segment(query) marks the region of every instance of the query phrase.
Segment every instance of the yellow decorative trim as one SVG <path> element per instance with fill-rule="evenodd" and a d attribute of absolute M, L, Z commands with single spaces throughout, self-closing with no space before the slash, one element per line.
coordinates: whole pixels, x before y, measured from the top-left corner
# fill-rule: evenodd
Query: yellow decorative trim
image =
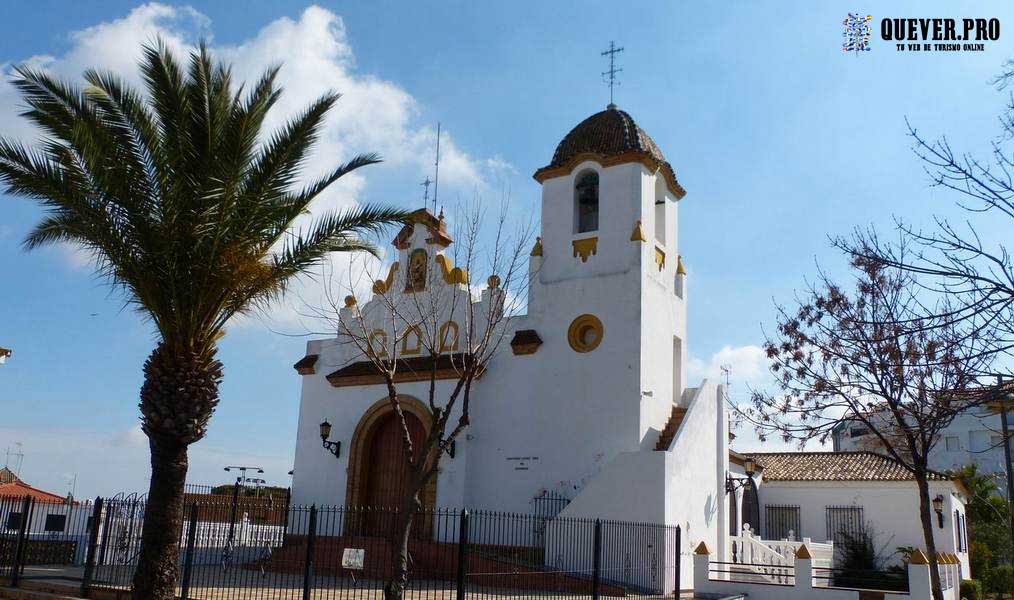
<path fill-rule="evenodd" d="M 379 358 L 383 358 L 388 356 L 387 350 L 388 338 L 386 331 L 382 330 L 374 330 L 371 334 L 368 341 L 368 354 L 375 356 Z M 380 352 L 376 354 L 376 348 L 379 344 L 380 348 Z"/>
<path fill-rule="evenodd" d="M 453 321 L 449 321 L 441 325 L 438 333 L 440 344 L 440 352 L 449 351 L 457 351 L 459 343 L 459 327 L 457 323 Z"/>
<path fill-rule="evenodd" d="M 695 554 L 700 555 L 709 555 L 710 551 L 703 540 L 702 540 L 695 550 Z"/>
<path fill-rule="evenodd" d="M 344 300 L 346 308 L 352 308 L 357 305 L 357 301 L 354 295 L 347 295 Z"/>
<path fill-rule="evenodd" d="M 578 257 L 580 254 L 581 262 L 587 262 L 588 256 L 597 254 L 597 237 L 592 237 L 588 238 L 578 239 L 572 241 L 573 251 L 573 257 Z"/>
<path fill-rule="evenodd" d="M 910 564 L 915 565 L 928 565 L 929 563 L 928 559 L 924 553 L 920 549 L 915 549 L 910 556 Z"/>
<path fill-rule="evenodd" d="M 411 326 L 406 329 L 402 338 L 402 349 L 401 353 L 406 356 L 415 355 L 420 353 L 422 340 L 421 341 L 422 334 L 420 330 L 417 326 Z M 414 345 L 410 347 L 409 344 L 410 337 L 414 337 Z"/>
<path fill-rule="evenodd" d="M 395 274 L 400 266 L 398 262 L 394 262 L 391 266 L 386 280 L 381 280 L 379 279 L 374 282 L 372 290 L 374 294 L 383 294 L 390 290 L 393 283 Z"/>
<path fill-rule="evenodd" d="M 534 245 L 531 251 L 530 256 L 534 256 L 543 257 L 543 252 L 542 237 L 537 237 Z"/>
<path fill-rule="evenodd" d="M 447 284 L 467 284 L 469 281 L 468 272 L 458 267 L 453 267 L 449 259 L 445 255 L 439 254 L 435 256 L 435 260 L 441 267 L 443 278 Z"/>
<path fill-rule="evenodd" d="M 602 323 L 596 316 L 589 314 L 583 314 L 574 319 L 570 325 L 568 331 L 568 342 L 573 350 L 580 353 L 584 353 L 591 352 L 599 346 L 604 336 L 604 329 Z"/>
<path fill-rule="evenodd" d="M 676 271 L 677 275 L 686 275 L 686 271 L 683 264 L 681 255 L 678 255 L 677 262 L 677 269 Z"/>
<path fill-rule="evenodd" d="M 686 194 L 685 189 L 679 184 L 670 168 L 663 168 L 663 164 L 641 151 L 629 151 L 615 156 L 604 157 L 600 154 L 592 152 L 586 152 L 574 156 L 563 165 L 552 168 L 543 167 L 534 173 L 533 178 L 541 184 L 551 178 L 568 175 L 581 163 L 587 161 L 597 162 L 603 168 L 632 162 L 639 162 L 653 172 L 661 170 L 667 186 L 677 200 L 681 200 Z"/>
<path fill-rule="evenodd" d="M 487 284 L 490 289 L 496 289 L 501 285 L 501 281 L 500 277 L 494 274 L 487 278 Z"/>
<path fill-rule="evenodd" d="M 654 252 L 655 262 L 659 271 L 663 270 L 665 266 L 665 254 L 663 250 L 655 246 L 655 254 Z"/>
<path fill-rule="evenodd" d="M 630 241 L 648 242 L 648 240 L 645 233 L 644 233 L 641 220 L 636 220 L 635 224 L 630 237 Z"/>

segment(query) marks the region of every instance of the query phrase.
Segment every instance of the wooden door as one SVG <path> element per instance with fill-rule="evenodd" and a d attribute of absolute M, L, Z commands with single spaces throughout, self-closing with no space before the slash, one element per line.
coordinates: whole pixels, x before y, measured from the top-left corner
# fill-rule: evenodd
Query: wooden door
<path fill-rule="evenodd" d="M 368 456 L 366 505 L 373 516 L 368 520 L 371 533 L 377 535 L 384 535 L 394 528 L 396 513 L 400 509 L 405 491 L 409 473 L 404 459 L 403 448 L 402 430 L 396 416 L 392 414 L 379 421 L 372 437 Z M 414 448 L 419 452 L 425 436 L 422 424 L 414 415 L 406 412 L 405 417 Z"/>

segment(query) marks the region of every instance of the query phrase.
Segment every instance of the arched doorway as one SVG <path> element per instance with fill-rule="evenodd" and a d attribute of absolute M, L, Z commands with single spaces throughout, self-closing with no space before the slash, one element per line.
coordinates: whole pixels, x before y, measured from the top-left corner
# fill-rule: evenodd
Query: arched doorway
<path fill-rule="evenodd" d="M 395 512 L 400 509 L 408 475 L 408 467 L 404 460 L 402 430 L 399 420 L 389 400 L 385 398 L 378 401 L 365 412 L 354 432 L 350 446 L 346 495 L 346 506 L 355 507 L 355 517 L 351 511 L 347 522 L 354 534 L 383 535 L 390 532 L 396 523 Z M 428 434 L 431 420 L 427 406 L 414 397 L 399 395 L 399 405 L 404 416 L 415 450 L 419 452 Z M 437 478 L 433 476 L 420 493 L 420 500 L 424 508 L 432 508 L 436 503 Z M 413 531 L 416 536 L 427 535 L 429 518 L 417 518 Z"/>
<path fill-rule="evenodd" d="M 739 525 L 738 495 L 736 491 L 733 491 L 728 494 L 729 498 L 728 507 L 729 505 L 729 535 L 733 536 L 737 536 L 741 533 Z"/>
<path fill-rule="evenodd" d="M 742 512 L 742 524 L 750 526 L 751 530 L 755 535 L 759 535 L 760 527 L 760 511 L 758 493 L 754 480 L 750 478 L 747 484 L 743 489 Z"/>

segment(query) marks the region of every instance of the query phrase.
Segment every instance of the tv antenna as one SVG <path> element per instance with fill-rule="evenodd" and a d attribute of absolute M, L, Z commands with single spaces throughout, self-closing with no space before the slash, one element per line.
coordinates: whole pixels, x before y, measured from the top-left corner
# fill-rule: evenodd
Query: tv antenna
<path fill-rule="evenodd" d="M 614 92 L 614 87 L 619 85 L 616 75 L 624 69 L 615 67 L 615 60 L 616 54 L 624 51 L 624 47 L 616 47 L 614 41 L 610 41 L 610 45 L 608 50 L 601 52 L 601 56 L 608 56 L 609 62 L 609 69 L 602 74 L 610 90 L 610 101 L 607 108 L 611 109 L 616 107 L 613 96 Z"/>
<path fill-rule="evenodd" d="M 438 123 L 436 149 L 435 171 L 435 175 L 433 183 L 434 188 L 433 205 L 433 213 L 436 213 L 438 191 L 439 173 L 440 151 L 441 125 L 439 121 Z"/>
<path fill-rule="evenodd" d="M 731 386 L 731 375 L 732 369 L 731 365 L 726 364 L 720 366 L 720 372 L 724 375 L 725 379 L 726 389 L 727 387 L 727 394 Z"/>
<path fill-rule="evenodd" d="M 21 471 L 24 458 L 23 445 L 20 441 L 15 443 L 16 448 L 14 452 L 12 452 L 9 446 L 6 450 L 5 468 L 7 468 L 14 471 L 16 477 L 20 478 Z M 16 466 L 14 469 L 10 469 L 11 465 L 11 457 L 14 457 Z"/>

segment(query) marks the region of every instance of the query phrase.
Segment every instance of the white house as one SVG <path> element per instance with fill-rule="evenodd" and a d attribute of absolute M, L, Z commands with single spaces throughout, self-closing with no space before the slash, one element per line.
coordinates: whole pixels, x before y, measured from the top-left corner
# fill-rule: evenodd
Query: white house
<path fill-rule="evenodd" d="M 895 552 L 900 547 L 925 548 L 919 513 L 918 492 L 914 478 L 897 461 L 872 451 L 850 452 L 789 452 L 748 454 L 758 464 L 755 477 L 757 500 L 746 500 L 750 488 L 737 491 L 736 503 L 739 507 L 739 523 L 748 525 L 765 540 L 793 539 L 798 541 L 805 538 L 821 543 L 840 542 L 842 533 L 853 534 L 864 529 L 873 539 L 875 548 L 892 562 L 898 562 L 902 556 Z M 933 508 L 932 523 L 937 551 L 957 555 L 964 576 L 969 574 L 966 517 L 967 490 L 958 482 L 938 473 L 932 473 L 929 492 Z"/>
<path fill-rule="evenodd" d="M 969 464 L 976 464 L 981 472 L 995 474 L 999 477 L 1006 477 L 1001 420 L 999 413 L 982 407 L 959 415 L 941 433 L 941 437 L 929 455 L 930 468 L 942 471 L 957 469 Z M 832 436 L 835 451 L 862 450 L 878 450 L 880 445 L 878 440 L 863 423 L 852 421 L 843 421 L 836 426 Z M 1006 495 L 1006 485 L 1001 481 L 1000 490 Z M 1009 422 L 1014 422 L 1014 415 L 1008 414 Z"/>
<path fill-rule="evenodd" d="M 559 515 L 679 525 L 682 531 L 680 548 L 664 548 L 683 557 L 680 587 L 688 590 L 693 583 L 691 552 L 702 541 L 715 550 L 715 561 L 729 558 L 731 535 L 738 532 L 726 487 L 731 463 L 724 387 L 706 381 L 690 385 L 685 376 L 688 286 L 678 244 L 678 206 L 685 192 L 660 149 L 627 113 L 612 105 L 582 121 L 561 140 L 549 164 L 534 173 L 542 189 L 541 234 L 530 254 L 527 312 L 512 321 L 507 340 L 472 390 L 471 425 L 422 497 L 425 504 L 531 513 L 535 500 L 549 494 L 566 499 Z M 305 356 L 294 367 L 303 377 L 292 492 L 294 504 L 390 506 L 398 495 L 390 474 L 398 472 L 400 437 L 382 377 L 353 340 L 342 335 L 308 342 Z M 437 399 L 445 398 L 457 379 L 451 359 L 462 343 L 459 313 L 466 307 L 485 315 L 501 292 L 493 278 L 478 300 L 469 293 L 468 274 L 453 266 L 452 239 L 442 218 L 422 209 L 417 224 L 403 228 L 394 240 L 397 256 L 375 289 L 424 304 L 438 294 L 442 303 L 440 338 L 447 351 L 434 364 L 420 354 L 412 333 L 397 336 L 378 298 L 347 298 L 346 318 L 360 312 L 373 351 L 388 352 L 396 342 L 405 367 L 398 370 L 398 390 L 412 437 L 425 434 L 429 377 L 417 377 L 419 370 L 437 369 Z M 332 423 L 329 441 L 342 449 L 321 447 L 320 423 Z M 780 493 L 775 480 L 760 485 L 760 496 Z M 733 455 L 733 471 L 742 471 L 743 458 Z"/>

